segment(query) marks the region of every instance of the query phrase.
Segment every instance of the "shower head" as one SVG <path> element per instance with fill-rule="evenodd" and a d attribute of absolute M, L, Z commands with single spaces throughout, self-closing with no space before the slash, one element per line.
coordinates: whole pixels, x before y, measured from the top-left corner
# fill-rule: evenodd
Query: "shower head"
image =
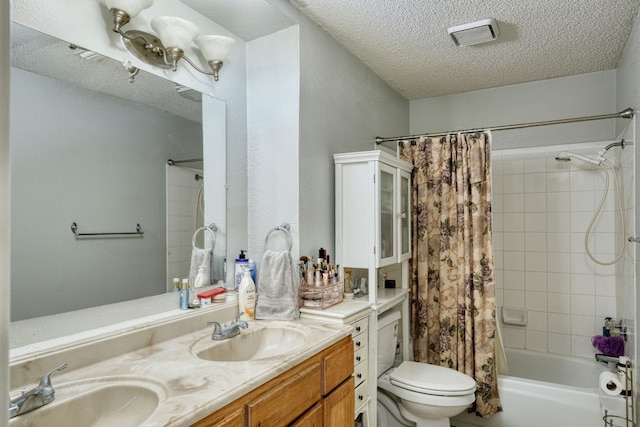
<path fill-rule="evenodd" d="M 556 161 L 567 162 L 571 161 L 572 158 L 596 165 L 600 165 L 603 159 L 594 159 L 578 154 L 567 151 L 562 151 L 555 157 Z"/>

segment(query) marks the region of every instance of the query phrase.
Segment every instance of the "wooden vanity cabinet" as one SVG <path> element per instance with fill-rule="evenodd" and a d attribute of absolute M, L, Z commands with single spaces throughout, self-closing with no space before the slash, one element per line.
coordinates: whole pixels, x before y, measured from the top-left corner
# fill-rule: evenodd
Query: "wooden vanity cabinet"
<path fill-rule="evenodd" d="M 277 427 L 284 426 L 307 427 L 344 427 L 353 423 L 354 415 L 353 345 L 351 337 L 347 337 L 342 340 L 261 386 L 195 424 L 191 427 Z"/>

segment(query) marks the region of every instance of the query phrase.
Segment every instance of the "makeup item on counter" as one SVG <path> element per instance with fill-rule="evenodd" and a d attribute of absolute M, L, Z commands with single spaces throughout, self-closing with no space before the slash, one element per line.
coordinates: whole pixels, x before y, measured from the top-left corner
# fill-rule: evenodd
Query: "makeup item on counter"
<path fill-rule="evenodd" d="M 243 278 L 243 274 L 246 269 L 248 269 L 249 260 L 247 259 L 245 254 L 245 250 L 241 250 L 241 251 L 238 257 L 235 261 L 234 276 L 234 286 L 237 291 Z"/>
<path fill-rule="evenodd" d="M 396 284 L 395 280 L 391 280 L 387 279 L 388 280 L 384 280 L 384 288 L 391 289 L 389 288 L 394 289 L 396 288 Z"/>
<path fill-rule="evenodd" d="M 238 292 L 238 300 L 240 320 L 248 321 L 249 320 L 253 320 L 255 315 L 256 295 L 256 289 L 255 284 L 253 281 L 249 270 L 245 270 L 243 276 Z"/>
<path fill-rule="evenodd" d="M 348 299 L 352 299 L 354 297 L 352 289 L 352 283 L 351 278 L 352 272 L 351 268 L 344 268 L 344 297 Z"/>
<path fill-rule="evenodd" d="M 207 270 L 208 270 L 207 266 L 202 265 L 198 267 L 198 272 L 195 279 L 194 284 L 194 288 L 199 288 L 209 286 L 209 275 Z"/>
<path fill-rule="evenodd" d="M 180 292 L 180 279 L 178 278 L 173 278 L 173 292 Z"/>
<path fill-rule="evenodd" d="M 182 280 L 182 286 L 180 292 L 180 309 L 183 310 L 188 310 L 189 306 L 189 286 L 188 279 L 186 278 Z"/>
<path fill-rule="evenodd" d="M 224 288 L 215 288 L 200 293 L 196 296 L 199 298 L 201 307 L 202 306 L 206 306 L 211 304 L 213 300 L 214 297 L 218 295 L 223 294 L 226 292 Z M 224 301 L 224 294 L 222 298 Z"/>

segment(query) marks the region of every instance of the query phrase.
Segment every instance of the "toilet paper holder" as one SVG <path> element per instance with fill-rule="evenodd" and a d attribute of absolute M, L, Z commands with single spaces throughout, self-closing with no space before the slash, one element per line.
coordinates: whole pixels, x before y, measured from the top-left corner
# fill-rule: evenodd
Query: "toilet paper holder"
<path fill-rule="evenodd" d="M 614 372 L 620 376 L 620 380 L 624 382 L 623 390 L 625 411 L 624 417 L 622 414 L 618 415 L 609 413 L 608 409 L 605 409 L 603 419 L 605 427 L 623 426 L 624 427 L 637 427 L 634 408 L 635 408 L 635 400 L 633 388 L 634 380 L 630 361 L 626 358 L 621 358 L 621 361 Z"/>

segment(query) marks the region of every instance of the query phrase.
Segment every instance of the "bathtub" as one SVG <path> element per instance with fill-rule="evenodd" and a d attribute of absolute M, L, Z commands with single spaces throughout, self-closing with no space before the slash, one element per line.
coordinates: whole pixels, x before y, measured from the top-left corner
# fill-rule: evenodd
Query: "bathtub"
<path fill-rule="evenodd" d="M 607 369 L 605 365 L 591 360 L 551 354 L 512 349 L 506 349 L 510 376 L 499 376 L 498 385 L 503 411 L 486 420 L 472 414 L 465 413 L 451 419 L 451 425 L 457 427 L 529 427 L 552 426 L 575 427 L 602 427 L 603 423 L 598 394 L 598 379 L 600 372 Z"/>

